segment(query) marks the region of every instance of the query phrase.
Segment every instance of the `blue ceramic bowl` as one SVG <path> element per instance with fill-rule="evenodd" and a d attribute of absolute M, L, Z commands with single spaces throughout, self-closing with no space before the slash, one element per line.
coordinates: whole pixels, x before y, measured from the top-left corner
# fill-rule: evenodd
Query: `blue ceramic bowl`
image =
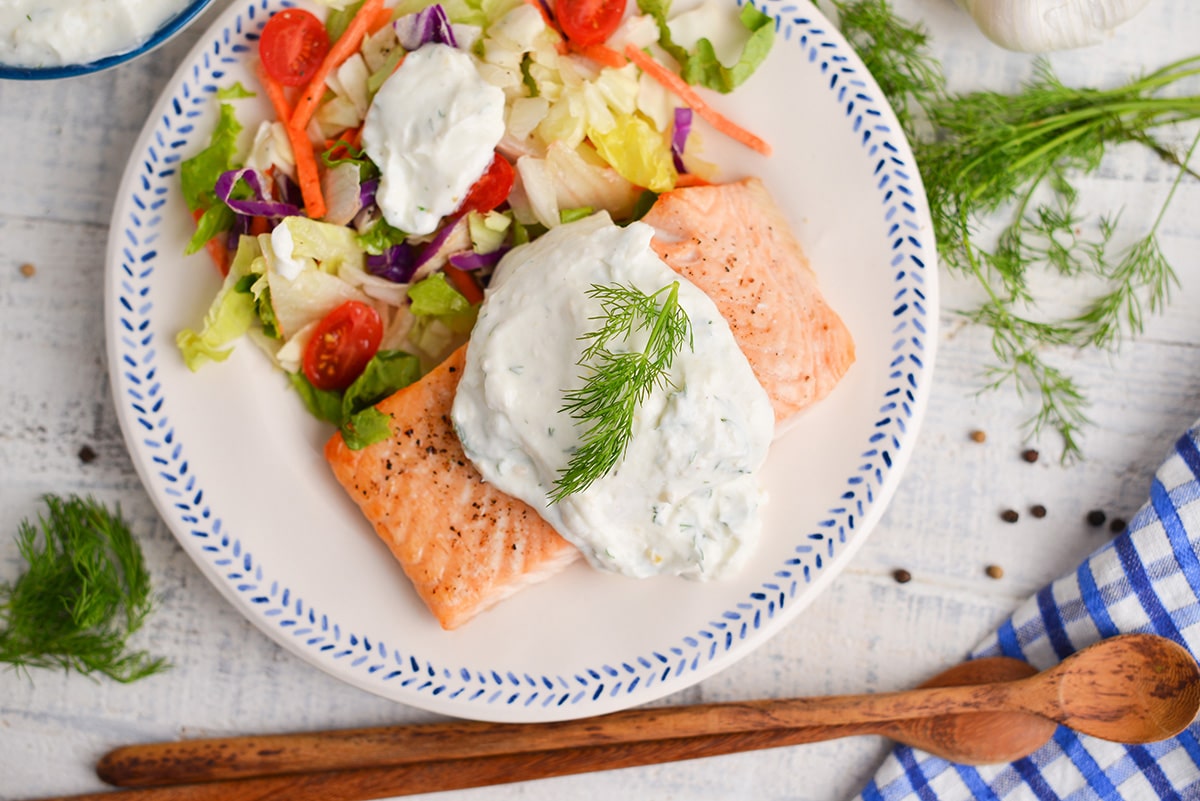
<path fill-rule="evenodd" d="M 153 35 L 133 49 L 100 58 L 86 63 L 61 65 L 45 67 L 26 67 L 0 64 L 0 79 L 31 80 L 45 80 L 66 78 L 101 71 L 133 60 L 155 49 L 166 42 L 183 29 L 210 4 L 213 0 L 192 0 L 183 9 L 165 22 Z"/>

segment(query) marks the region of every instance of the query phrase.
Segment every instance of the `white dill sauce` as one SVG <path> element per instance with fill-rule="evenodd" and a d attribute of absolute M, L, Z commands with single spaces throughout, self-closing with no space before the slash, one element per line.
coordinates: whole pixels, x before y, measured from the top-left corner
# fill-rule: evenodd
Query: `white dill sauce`
<path fill-rule="evenodd" d="M 771 404 L 715 305 L 703 292 L 669 268 L 648 246 L 654 230 L 640 223 L 618 228 L 602 213 L 558 228 L 506 255 L 493 279 L 469 343 L 466 365 L 453 408 L 453 421 L 466 453 L 488 482 L 531 505 L 597 567 L 635 577 L 669 574 L 706 579 L 728 575 L 741 566 L 759 536 L 762 492 L 757 474 L 766 456 L 775 426 Z M 599 302 L 585 295 L 592 285 L 630 284 L 649 295 L 678 280 L 678 301 L 690 319 L 694 343 L 676 356 L 670 372 L 671 387 L 655 390 L 637 410 L 628 452 L 615 469 L 585 490 L 550 504 L 554 484 L 587 428 L 561 411 L 564 391 L 582 387 L 585 370 L 577 364 L 586 345 L 578 338 L 598 328 Z M 610 344 L 614 350 L 643 347 L 643 341 Z"/>
<path fill-rule="evenodd" d="M 131 50 L 147 40 L 164 24 L 187 6 L 189 0 L 0 0 L 0 65 L 36 68 L 83 64 Z"/>

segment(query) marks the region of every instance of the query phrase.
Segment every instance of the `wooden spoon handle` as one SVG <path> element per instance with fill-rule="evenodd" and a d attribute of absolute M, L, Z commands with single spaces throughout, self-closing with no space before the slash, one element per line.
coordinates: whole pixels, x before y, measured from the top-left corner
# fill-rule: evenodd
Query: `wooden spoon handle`
<path fill-rule="evenodd" d="M 370 799 L 462 789 L 605 770 L 634 767 L 805 743 L 860 733 L 859 727 L 829 727 L 821 729 L 747 731 L 738 733 L 552 750 L 359 769 L 304 773 L 158 787 L 147 787 L 42 800 L 46 801 L 366 801 Z"/>
<path fill-rule="evenodd" d="M 117 786 L 149 786 L 223 780 L 276 774 L 354 769 L 657 740 L 664 741 L 701 736 L 787 729 L 809 729 L 805 743 L 838 736 L 838 727 L 849 725 L 877 726 L 885 722 L 939 714 L 995 709 L 1011 682 L 973 686 L 920 689 L 897 693 L 793 699 L 775 699 L 672 707 L 631 709 L 596 718 L 531 725 L 460 721 L 423 725 L 333 731 L 320 733 L 223 738 L 128 746 L 110 752 L 99 760 L 97 771 L 102 779 Z"/>
<path fill-rule="evenodd" d="M 681 727 L 672 708 L 631 710 L 595 719 L 531 725 L 460 721 L 421 725 L 339 730 L 312 733 L 203 739 L 125 746 L 109 752 L 97 763 L 97 773 L 105 782 L 126 788 L 221 781 L 286 774 L 345 771 L 522 754 L 557 751 L 572 752 L 596 746 L 624 746 L 652 742 L 651 750 L 666 752 L 667 744 L 677 741 L 682 754 L 721 733 L 706 731 L 694 724 L 706 714 L 725 715 L 730 704 L 712 704 L 694 708 Z M 873 732 L 876 725 L 811 726 L 787 731 L 744 723 L 744 728 L 724 734 L 742 735 L 729 743 L 770 742 L 778 739 L 780 745 L 813 742 Z"/>

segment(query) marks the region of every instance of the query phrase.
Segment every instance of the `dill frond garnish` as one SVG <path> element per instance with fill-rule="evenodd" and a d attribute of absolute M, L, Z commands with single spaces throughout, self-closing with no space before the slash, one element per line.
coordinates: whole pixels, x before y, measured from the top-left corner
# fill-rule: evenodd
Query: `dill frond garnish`
<path fill-rule="evenodd" d="M 578 423 L 588 425 L 578 448 L 555 482 L 550 502 L 557 502 L 569 495 L 583 491 L 611 470 L 624 455 L 631 439 L 635 411 L 655 387 L 669 386 L 669 372 L 675 356 L 686 345 L 691 346 L 691 324 L 678 299 L 679 282 L 674 282 L 648 295 L 632 286 L 593 284 L 586 294 L 600 303 L 602 313 L 592 319 L 603 322 L 601 327 L 580 337 L 588 342 L 578 363 L 587 369 L 581 388 L 565 392 L 563 410 Z M 639 351 L 612 351 L 610 345 L 628 340 L 638 331 L 648 331 L 644 347 Z"/>
<path fill-rule="evenodd" d="M 1026 423 L 1033 439 L 1049 428 L 1061 435 L 1064 462 L 1083 455 L 1078 436 L 1088 423 L 1086 394 L 1075 380 L 1048 361 L 1054 348 L 1116 350 L 1126 339 L 1143 331 L 1146 315 L 1163 311 L 1178 280 L 1158 245 L 1157 232 L 1183 176 L 1200 177 L 1188 166 L 1200 134 L 1184 156 L 1165 143 L 1160 132 L 1200 119 L 1200 96 L 1167 95 L 1163 90 L 1200 75 L 1200 55 L 1184 59 L 1111 89 L 1073 88 L 1061 82 L 1044 59 L 1034 60 L 1032 79 L 1014 94 L 987 91 L 948 94 L 941 65 L 931 53 L 924 30 L 898 17 L 887 0 L 833 0 L 844 36 L 859 53 L 889 99 L 910 142 L 925 185 L 941 262 L 948 270 L 977 281 L 986 291 L 981 306 L 961 312 L 967 320 L 991 328 L 994 363 L 984 368 L 985 390 L 1008 386 L 1037 400 L 1038 409 Z M 1146 147 L 1178 172 L 1150 230 L 1128 247 L 1114 248 L 1117 216 L 1103 214 L 1094 225 L 1079 215 L 1076 178 L 1096 171 L 1110 147 L 1125 144 Z M 1080 310 L 1057 315 L 1046 312 L 1030 281 L 1043 272 L 1079 280 Z"/>
<path fill-rule="evenodd" d="M 96 500 L 46 495 L 47 516 L 39 515 L 36 525 L 27 520 L 21 523 L 15 540 L 27 567 L 14 583 L 0 585 L 0 661 L 21 669 L 32 667 L 57 667 L 86 673 L 99 672 L 124 683 L 164 670 L 165 660 L 127 649 L 128 638 L 137 631 L 153 608 L 149 575 L 139 546 L 118 509 L 112 513 Z"/>

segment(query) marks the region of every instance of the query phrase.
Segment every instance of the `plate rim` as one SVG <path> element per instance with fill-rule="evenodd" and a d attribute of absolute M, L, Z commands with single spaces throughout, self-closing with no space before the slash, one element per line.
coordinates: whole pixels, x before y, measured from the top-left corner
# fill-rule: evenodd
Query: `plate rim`
<path fill-rule="evenodd" d="M 775 46 L 800 46 L 829 78 L 865 147 L 881 150 L 882 185 L 897 175 L 889 193 L 898 192 L 894 269 L 908 270 L 920 284 L 900 291 L 893 316 L 917 331 L 904 333 L 919 352 L 896 356 L 897 387 L 906 382 L 910 389 L 885 395 L 881 419 L 863 453 L 872 460 L 854 484 L 879 480 L 860 516 L 851 516 L 851 531 L 824 562 L 817 553 L 814 568 L 797 559 L 799 575 L 782 577 L 778 600 L 764 598 L 755 616 L 733 609 L 702 632 L 682 635 L 684 646 L 596 666 L 571 679 L 496 673 L 471 677 L 467 668 L 440 666 L 388 648 L 364 635 L 347 633 L 283 589 L 250 601 L 238 585 L 265 574 L 238 542 L 227 544 L 223 569 L 199 552 L 182 519 L 210 513 L 163 487 L 163 470 L 156 475 L 135 432 L 154 430 L 160 423 L 146 399 L 131 400 L 127 392 L 143 386 L 144 365 L 119 348 L 122 343 L 144 352 L 150 343 L 139 344 L 139 326 L 129 322 L 139 315 L 120 285 L 136 283 L 140 260 L 129 251 L 131 232 L 123 227 L 134 188 L 148 179 L 138 171 L 145 152 L 154 145 L 160 119 L 174 103 L 189 70 L 199 75 L 197 62 L 220 57 L 214 43 L 244 16 L 265 21 L 272 9 L 295 5 L 289 0 L 238 0 L 223 11 L 179 65 L 155 103 L 131 153 L 114 202 L 106 251 L 105 326 L 110 387 L 122 433 L 139 478 L 169 530 L 205 575 L 242 615 L 291 653 L 340 680 L 380 696 L 432 712 L 476 719 L 514 722 L 560 720 L 604 713 L 647 702 L 696 684 L 749 654 L 800 613 L 850 561 L 888 507 L 910 458 L 930 396 L 937 347 L 938 263 L 923 185 L 909 145 L 880 89 L 849 45 L 814 5 L 801 14 L 785 0 L 758 0 L 757 6 L 775 18 L 779 38 Z M 303 645 L 296 636 L 297 624 L 318 632 L 320 649 Z"/>

